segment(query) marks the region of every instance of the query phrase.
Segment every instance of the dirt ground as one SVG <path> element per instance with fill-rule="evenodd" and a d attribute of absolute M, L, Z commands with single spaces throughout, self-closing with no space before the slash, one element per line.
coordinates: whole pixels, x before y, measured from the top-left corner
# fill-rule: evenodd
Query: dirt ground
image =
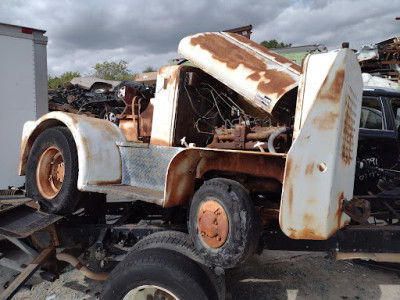
<path fill-rule="evenodd" d="M 276 251 L 265 251 L 260 255 L 256 255 L 244 265 L 226 272 L 227 299 L 272 299 L 277 300 L 328 299 L 360 300 L 365 299 L 400 299 L 400 272 L 357 263 L 350 261 L 336 261 L 329 255 L 325 253 Z M 37 275 L 30 279 L 13 298 L 21 300 L 36 299 L 41 300 L 98 299 L 102 288 L 102 282 L 87 279 L 72 267 L 66 267 L 59 279 L 52 283 L 43 280 Z M 7 242 L 3 240 L 0 244 L 0 252 L 12 258 L 17 259 L 19 264 L 29 263 L 29 257 L 22 253 Z M 17 272 L 4 267 L 0 267 L 0 293 L 17 276 Z M 98 262 L 89 259 L 88 268 L 99 269 Z"/>

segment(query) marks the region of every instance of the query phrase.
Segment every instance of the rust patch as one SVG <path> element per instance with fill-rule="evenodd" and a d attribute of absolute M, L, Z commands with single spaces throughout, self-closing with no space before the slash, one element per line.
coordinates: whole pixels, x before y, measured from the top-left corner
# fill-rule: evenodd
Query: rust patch
<path fill-rule="evenodd" d="M 218 248 L 222 246 L 225 242 L 227 238 L 229 231 L 229 225 L 228 218 L 223 207 L 217 202 L 213 200 L 208 200 L 202 204 L 199 210 L 198 215 L 198 227 L 199 233 L 204 242 L 209 246 L 213 248 Z"/>
<path fill-rule="evenodd" d="M 306 228 L 308 228 L 316 224 L 314 224 L 315 217 L 313 215 L 309 214 L 304 214 L 303 221 L 304 223 Z"/>
<path fill-rule="evenodd" d="M 197 178 L 202 178 L 206 172 L 213 170 L 225 171 L 229 171 L 238 173 L 249 174 L 256 176 L 274 178 L 280 182 L 283 182 L 283 176 L 285 161 L 285 159 L 279 156 L 270 155 L 269 153 L 259 154 L 261 153 L 251 153 L 220 151 L 222 152 L 215 152 L 216 156 L 212 159 L 203 158 L 198 165 L 196 174 Z"/>
<path fill-rule="evenodd" d="M 53 126 L 56 126 L 65 125 L 65 124 L 58 120 L 54 119 L 46 119 L 37 125 L 37 126 L 32 132 L 29 137 L 24 137 L 21 144 L 20 162 L 19 169 L 19 175 L 25 175 L 27 161 L 28 161 L 29 154 L 34 143 L 37 137 L 45 130 Z"/>
<path fill-rule="evenodd" d="M 327 112 L 322 115 L 316 117 L 312 120 L 312 124 L 318 129 L 323 130 L 329 130 L 333 128 L 335 126 L 337 118 L 339 117 L 339 113 Z"/>
<path fill-rule="evenodd" d="M 288 236 L 293 239 L 297 236 L 297 230 L 293 229 L 295 228 L 290 227 L 286 229 L 290 232 Z"/>
<path fill-rule="evenodd" d="M 90 158 L 90 154 L 91 156 L 88 145 L 88 141 L 86 137 L 82 136 L 82 144 L 84 148 L 83 150 L 85 154 L 85 159 L 87 162 Z"/>
<path fill-rule="evenodd" d="M 150 140 L 150 144 L 152 145 L 163 146 L 170 146 L 170 144 L 168 140 L 163 140 L 155 138 L 151 138 Z"/>
<path fill-rule="evenodd" d="M 213 34 L 207 35 L 201 35 L 192 39 L 191 42 L 191 46 L 199 46 L 203 49 L 211 53 L 214 59 L 226 64 L 229 69 L 235 69 L 241 64 L 250 69 L 252 69 L 256 72 L 261 72 L 266 71 L 267 67 L 264 61 L 255 57 L 248 52 L 244 50 L 238 46 L 233 44 L 222 36 Z"/>
<path fill-rule="evenodd" d="M 310 214 L 305 214 L 303 218 L 303 225 L 304 229 L 298 231 L 291 227 L 288 228 L 289 234 L 288 236 L 293 239 L 315 240 L 325 240 L 326 238 L 319 232 L 311 227 L 315 227 L 315 216 Z"/>
<path fill-rule="evenodd" d="M 64 178 L 65 173 L 64 160 L 62 153 L 58 147 L 50 146 L 43 152 L 39 158 L 37 166 L 36 175 L 36 180 L 38 189 L 41 195 L 45 198 L 49 200 L 53 199 L 57 196 L 61 189 L 63 184 Z"/>
<path fill-rule="evenodd" d="M 262 53 L 274 57 L 275 61 L 276 61 L 282 64 L 288 65 L 292 68 L 300 73 L 301 71 L 301 67 L 290 60 L 273 52 L 267 48 L 244 37 L 240 35 L 231 33 L 226 33 L 228 34 L 233 38 L 243 43 L 250 45 L 251 47 L 256 49 Z"/>
<path fill-rule="evenodd" d="M 315 204 L 316 203 L 316 199 L 314 198 L 310 198 L 308 199 L 307 200 L 307 205 L 310 205 L 311 206 Z"/>
<path fill-rule="evenodd" d="M 178 75 L 185 66 L 176 66 L 175 68 L 171 68 L 171 66 L 166 66 L 161 68 L 160 67 L 158 74 L 159 75 L 164 78 L 163 90 L 164 89 L 165 90 L 169 88 L 169 86 L 175 86 L 179 78 Z"/>
<path fill-rule="evenodd" d="M 336 230 L 338 230 L 341 226 L 341 221 L 343 213 L 342 210 L 342 201 L 344 198 L 344 193 L 343 191 L 339 193 L 338 200 L 338 207 L 334 217 L 337 221 L 337 226 Z"/>
<path fill-rule="evenodd" d="M 292 165 L 293 163 L 291 159 L 287 159 L 285 169 L 286 167 L 285 174 L 285 178 L 290 178 L 291 173 L 292 169 Z"/>
<path fill-rule="evenodd" d="M 75 118 L 71 118 L 71 122 L 74 127 L 76 128 L 78 124 L 78 120 Z"/>
<path fill-rule="evenodd" d="M 19 169 L 19 175 L 25 175 L 25 169 L 27 162 L 30 150 L 31 149 L 27 147 L 28 137 L 26 136 L 22 139 L 20 152 Z"/>
<path fill-rule="evenodd" d="M 206 35 L 200 35 L 191 39 L 191 45 L 200 47 L 211 54 L 214 59 L 226 65 L 231 70 L 237 69 L 240 65 L 252 71 L 252 74 L 247 78 L 249 79 L 256 80 L 253 78 L 259 78 L 256 81 L 260 81 L 258 88 L 261 92 L 267 95 L 276 94 L 278 99 L 286 92 L 288 87 L 298 82 L 285 72 L 274 69 L 268 69 L 268 67 L 264 60 L 256 57 L 248 51 L 234 44 L 222 36 L 214 34 L 208 34 Z M 268 51 L 267 55 L 271 55 Z"/>
<path fill-rule="evenodd" d="M 258 73 L 254 73 L 250 75 L 246 78 L 254 81 L 258 81 L 262 78 L 261 77 Z"/>
<path fill-rule="evenodd" d="M 315 240 L 324 240 L 326 239 L 314 230 L 309 228 L 306 228 L 300 231 L 298 231 L 292 228 L 288 228 L 289 232 L 289 237 L 293 239 Z"/>
<path fill-rule="evenodd" d="M 306 166 L 305 175 L 311 175 L 313 172 L 315 168 L 315 163 L 311 163 Z"/>
<path fill-rule="evenodd" d="M 137 130 L 135 122 L 131 119 L 121 119 L 119 124 L 119 128 L 120 128 L 125 137 L 128 142 L 138 142 L 137 134 Z"/>
<path fill-rule="evenodd" d="M 169 80 L 168 85 L 176 86 L 179 78 L 180 78 L 180 72 L 182 72 L 182 69 L 186 67 L 184 66 L 180 66 L 176 68 L 178 69 L 174 69 L 173 72 L 171 72 L 169 76 Z"/>
<path fill-rule="evenodd" d="M 321 99 L 327 101 L 334 103 L 336 103 L 340 102 L 341 97 L 340 97 L 343 87 L 343 86 L 345 74 L 343 67 L 345 66 L 341 66 L 341 67 L 337 72 L 336 70 L 335 76 L 332 82 L 328 87 L 326 83 L 327 83 L 331 75 L 328 75 L 328 76 L 325 80 L 323 85 L 323 89 L 321 91 Z"/>
<path fill-rule="evenodd" d="M 289 192 L 288 205 L 288 212 L 290 216 L 292 216 L 293 206 L 293 188 L 291 184 L 290 184 L 288 188 Z"/>
<path fill-rule="evenodd" d="M 122 180 L 121 176 L 119 179 L 110 181 L 93 181 L 87 184 L 92 185 L 105 185 L 116 184 L 120 184 Z"/>
<path fill-rule="evenodd" d="M 284 94 L 288 91 L 288 87 L 292 84 L 297 82 L 289 75 L 285 72 L 274 69 L 269 69 L 264 76 L 265 80 L 261 81 L 258 85 L 257 89 L 264 94 L 271 94 L 276 93 L 280 96 Z"/>
<path fill-rule="evenodd" d="M 285 162 L 285 158 L 273 155 L 256 153 L 248 153 L 224 151 L 208 151 L 196 149 L 186 149 L 175 156 L 171 162 L 167 173 L 166 192 L 164 207 L 168 207 L 172 206 L 185 204 L 194 193 L 194 184 L 195 178 L 203 178 L 206 173 L 210 171 L 225 171 L 252 175 L 262 177 L 273 178 L 281 182 L 283 181 L 283 173 Z M 208 152 L 212 153 L 209 156 Z"/>
<path fill-rule="evenodd" d="M 290 216 L 292 216 L 293 204 L 293 188 L 291 183 L 290 182 L 290 176 L 292 169 L 292 165 L 293 163 L 291 159 L 288 159 L 286 162 L 285 181 L 285 189 L 289 190 L 288 191 L 288 212 Z"/>
<path fill-rule="evenodd" d="M 356 122 L 356 115 L 355 111 L 356 107 L 355 101 L 356 97 L 350 87 L 346 92 L 345 109 L 345 115 L 343 128 L 342 139 L 342 149 L 341 153 L 342 159 L 345 165 L 349 165 L 353 158 L 353 152 L 354 138 Z"/>
<path fill-rule="evenodd" d="M 154 105 L 150 102 L 145 110 L 140 114 L 139 125 L 140 131 L 140 135 L 143 137 L 150 137 L 151 135 L 152 125 L 153 117 Z"/>
<path fill-rule="evenodd" d="M 190 148 L 179 153 L 175 156 L 171 162 L 167 172 L 166 187 L 166 195 L 163 207 L 170 207 L 180 205 L 187 203 L 194 193 L 195 174 L 195 170 L 200 158 L 199 152 Z"/>

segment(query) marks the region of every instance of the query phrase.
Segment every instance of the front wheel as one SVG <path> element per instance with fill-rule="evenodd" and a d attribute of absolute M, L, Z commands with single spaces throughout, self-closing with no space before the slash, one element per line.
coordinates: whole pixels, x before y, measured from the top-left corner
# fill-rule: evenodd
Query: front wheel
<path fill-rule="evenodd" d="M 195 247 L 206 265 L 213 267 L 231 268 L 240 263 L 244 262 L 249 256 L 253 254 L 258 244 L 260 228 L 259 222 L 251 199 L 246 189 L 240 184 L 233 180 L 221 178 L 216 178 L 205 182 L 195 193 L 190 205 L 188 225 L 189 232 Z"/>
<path fill-rule="evenodd" d="M 54 127 L 45 130 L 39 136 L 34 143 L 29 156 L 27 164 L 26 177 L 26 183 L 27 195 L 40 203 L 43 210 L 50 213 L 63 214 L 71 213 L 75 210 L 80 199 L 81 194 L 77 189 L 78 167 L 78 159 L 76 147 L 73 137 L 67 128 L 63 127 Z"/>

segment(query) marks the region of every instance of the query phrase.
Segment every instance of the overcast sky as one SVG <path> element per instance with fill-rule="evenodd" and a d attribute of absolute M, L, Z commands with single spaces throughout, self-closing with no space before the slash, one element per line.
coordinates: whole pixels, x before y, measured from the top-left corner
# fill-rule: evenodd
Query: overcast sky
<path fill-rule="evenodd" d="M 251 39 L 257 42 L 274 39 L 295 45 L 324 44 L 331 50 L 339 47 L 344 40 L 350 42 L 350 47 L 357 48 L 400 35 L 400 21 L 396 21 L 395 17 L 400 17 L 400 0 L 357 0 L 353 1 L 339 0 L 258 0 L 254 1 L 234 0 L 145 0 L 96 0 L 79 1 L 45 0 L 0 0 L 0 22 L 46 30 L 48 38 L 48 71 L 52 76 L 60 75 L 67 71 L 79 71 L 83 75 L 88 74 L 97 62 L 127 60 L 130 71 L 139 73 L 149 66 L 156 68 L 168 64 L 168 59 L 179 57 L 176 53 L 178 43 L 182 37 L 193 33 L 222 30 L 251 24 L 253 27 Z"/>

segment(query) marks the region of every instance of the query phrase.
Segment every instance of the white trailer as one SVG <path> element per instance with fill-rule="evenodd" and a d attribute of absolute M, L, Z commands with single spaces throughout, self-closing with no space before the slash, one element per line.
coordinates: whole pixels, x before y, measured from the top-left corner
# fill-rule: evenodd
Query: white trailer
<path fill-rule="evenodd" d="M 25 178 L 18 176 L 18 168 L 22 128 L 24 123 L 28 120 L 35 119 L 48 112 L 47 87 L 47 37 L 43 34 L 47 31 L 30 28 L 0 23 L 0 141 L 0 189 L 6 189 L 10 186 L 20 186 L 24 184 Z"/>

